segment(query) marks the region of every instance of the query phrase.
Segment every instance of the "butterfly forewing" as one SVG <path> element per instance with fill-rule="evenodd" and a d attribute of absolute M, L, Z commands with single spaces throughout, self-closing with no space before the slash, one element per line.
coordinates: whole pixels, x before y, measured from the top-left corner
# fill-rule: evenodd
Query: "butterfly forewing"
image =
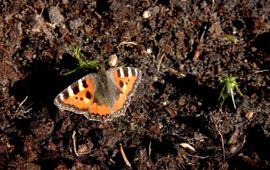
<path fill-rule="evenodd" d="M 90 75 L 88 75 L 77 81 L 68 87 L 64 90 L 56 97 L 54 102 L 58 108 L 59 107 L 62 110 L 66 110 L 74 112 L 78 114 L 83 114 L 88 110 L 89 106 L 93 103 L 94 97 L 94 85 Z"/>
<path fill-rule="evenodd" d="M 130 99 L 133 95 L 140 81 L 141 77 L 141 72 L 139 69 L 130 67 L 120 67 L 113 70 L 112 71 L 113 78 L 114 80 L 121 92 L 118 101 L 117 99 L 114 106 L 114 110 L 118 111 L 119 112 L 124 112 L 127 106 L 129 105 Z"/>

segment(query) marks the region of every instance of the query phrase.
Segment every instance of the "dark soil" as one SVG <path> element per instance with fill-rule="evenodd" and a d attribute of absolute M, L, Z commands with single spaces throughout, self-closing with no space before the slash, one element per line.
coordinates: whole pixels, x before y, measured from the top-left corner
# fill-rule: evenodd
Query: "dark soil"
<path fill-rule="evenodd" d="M 134 169 L 270 169 L 270 163 L 270 70 L 270 0 L 246 1 L 165 1 L 160 0 L 154 1 L 105 1 L 74 1 L 70 0 L 56 1 L 17 1 L 1 0 L 0 46 L 0 169 L 129 169 L 120 151 L 121 144 L 133 170 Z M 84 70 L 68 76 L 62 75 L 76 67 L 76 60 L 70 55 L 70 47 L 81 44 L 81 54 L 84 60 L 97 60 L 102 63 L 115 53 L 118 57 L 119 64 L 140 68 L 143 73 L 143 79 L 125 115 L 106 123 L 90 121 L 83 116 L 65 111 L 60 111 L 53 103 L 54 97 L 66 87 L 87 73 L 96 72 L 96 69 Z M 225 75 L 235 76 L 243 96 L 235 93 L 236 110 L 229 97 L 221 108 L 218 101 L 220 91 L 219 80 Z M 74 153 L 73 135 L 75 131 L 75 144 L 78 156 Z"/>

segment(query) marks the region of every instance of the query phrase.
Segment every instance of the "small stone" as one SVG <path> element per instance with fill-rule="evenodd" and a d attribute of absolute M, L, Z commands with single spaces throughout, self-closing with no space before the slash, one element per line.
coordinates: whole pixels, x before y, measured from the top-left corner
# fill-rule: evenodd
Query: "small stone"
<path fill-rule="evenodd" d="M 143 12 L 143 18 L 147 19 L 151 16 L 151 12 L 147 10 Z"/>
<path fill-rule="evenodd" d="M 69 1 L 67 0 L 62 0 L 62 2 L 64 5 L 68 5 L 69 3 Z"/>
<path fill-rule="evenodd" d="M 94 144 L 93 143 L 89 141 L 87 144 L 82 144 L 78 146 L 78 150 L 77 151 L 79 155 L 83 155 L 91 153 L 91 151 L 94 146 Z"/>
<path fill-rule="evenodd" d="M 49 18 L 52 24 L 58 25 L 64 21 L 64 16 L 63 16 L 58 8 L 59 7 L 51 7 L 49 10 Z"/>
<path fill-rule="evenodd" d="M 113 67 L 117 65 L 118 58 L 116 54 L 114 54 L 110 56 L 109 59 L 109 64 L 112 68 Z"/>
<path fill-rule="evenodd" d="M 148 48 L 146 52 L 148 53 L 146 54 L 152 54 L 152 49 L 150 48 Z"/>
<path fill-rule="evenodd" d="M 71 20 L 69 23 L 69 25 L 72 30 L 77 30 L 81 27 L 83 26 L 83 22 L 82 22 L 81 18 L 77 18 L 79 19 Z"/>
<path fill-rule="evenodd" d="M 170 117 L 173 118 L 176 116 L 177 116 L 177 111 L 174 109 L 169 107 L 165 107 L 165 110 L 168 114 L 169 112 Z"/>
<path fill-rule="evenodd" d="M 42 168 L 38 165 L 33 163 L 27 162 L 29 163 L 24 164 L 24 168 L 28 170 L 39 170 Z"/>
<path fill-rule="evenodd" d="M 184 106 L 185 104 L 185 100 L 182 98 L 181 97 L 178 101 L 178 105 L 180 106 Z"/>
<path fill-rule="evenodd" d="M 247 111 L 249 112 L 245 113 L 245 117 L 250 120 L 251 118 L 252 120 L 252 118 L 254 114 L 255 113 L 251 111 Z"/>
<path fill-rule="evenodd" d="M 197 107 L 195 105 L 191 105 L 190 108 L 191 111 L 193 112 L 197 112 Z"/>

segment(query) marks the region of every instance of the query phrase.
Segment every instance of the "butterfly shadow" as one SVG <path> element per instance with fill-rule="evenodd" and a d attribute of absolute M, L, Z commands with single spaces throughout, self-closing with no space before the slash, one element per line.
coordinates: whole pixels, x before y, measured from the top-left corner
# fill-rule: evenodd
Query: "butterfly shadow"
<path fill-rule="evenodd" d="M 54 104 L 54 99 L 57 94 L 70 84 L 84 75 L 86 71 L 83 71 L 65 76 L 61 76 L 57 68 L 70 68 L 76 66 L 76 60 L 68 54 L 63 54 L 63 61 L 61 64 L 57 65 L 55 60 L 36 60 L 30 65 L 23 68 L 24 72 L 28 75 L 25 78 L 14 83 L 14 84 L 9 90 L 10 94 L 13 95 L 18 102 L 23 101 L 27 96 L 27 101 L 23 104 L 31 107 L 33 113 L 37 113 L 45 109 L 47 113 L 42 113 L 42 115 L 38 114 L 38 117 L 46 115 L 49 115 L 51 119 L 55 119 L 55 113 L 57 112 L 57 108 Z"/>
<path fill-rule="evenodd" d="M 57 71 L 52 67 L 52 64 L 46 61 L 36 61 L 31 64 L 31 65 L 24 68 L 24 72 L 28 75 L 25 78 L 14 83 L 14 84 L 10 89 L 10 94 L 13 95 L 18 102 L 21 101 L 27 96 L 27 100 L 25 104 L 26 105 L 30 105 L 31 108 L 33 112 L 37 112 L 38 111 L 42 109 L 40 108 L 46 107 L 47 108 L 49 113 L 51 112 L 55 112 L 55 108 L 53 106 L 53 97 L 56 93 L 57 88 L 57 84 L 59 83 Z M 48 113 L 43 113 L 46 114 Z"/>

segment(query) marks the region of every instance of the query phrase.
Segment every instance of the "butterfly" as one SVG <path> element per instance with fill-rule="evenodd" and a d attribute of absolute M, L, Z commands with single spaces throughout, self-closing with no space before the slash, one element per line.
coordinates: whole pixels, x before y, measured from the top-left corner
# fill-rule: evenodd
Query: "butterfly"
<path fill-rule="evenodd" d="M 130 103 L 131 98 L 136 90 L 138 85 L 141 81 L 142 74 L 140 70 L 136 68 L 130 67 L 119 67 L 115 68 L 112 68 L 106 71 L 101 69 L 98 73 L 91 73 L 83 77 L 69 86 L 56 96 L 54 100 L 54 104 L 61 110 L 65 110 L 84 115 L 88 120 L 106 121 L 119 116 L 124 115 L 125 112 Z"/>

